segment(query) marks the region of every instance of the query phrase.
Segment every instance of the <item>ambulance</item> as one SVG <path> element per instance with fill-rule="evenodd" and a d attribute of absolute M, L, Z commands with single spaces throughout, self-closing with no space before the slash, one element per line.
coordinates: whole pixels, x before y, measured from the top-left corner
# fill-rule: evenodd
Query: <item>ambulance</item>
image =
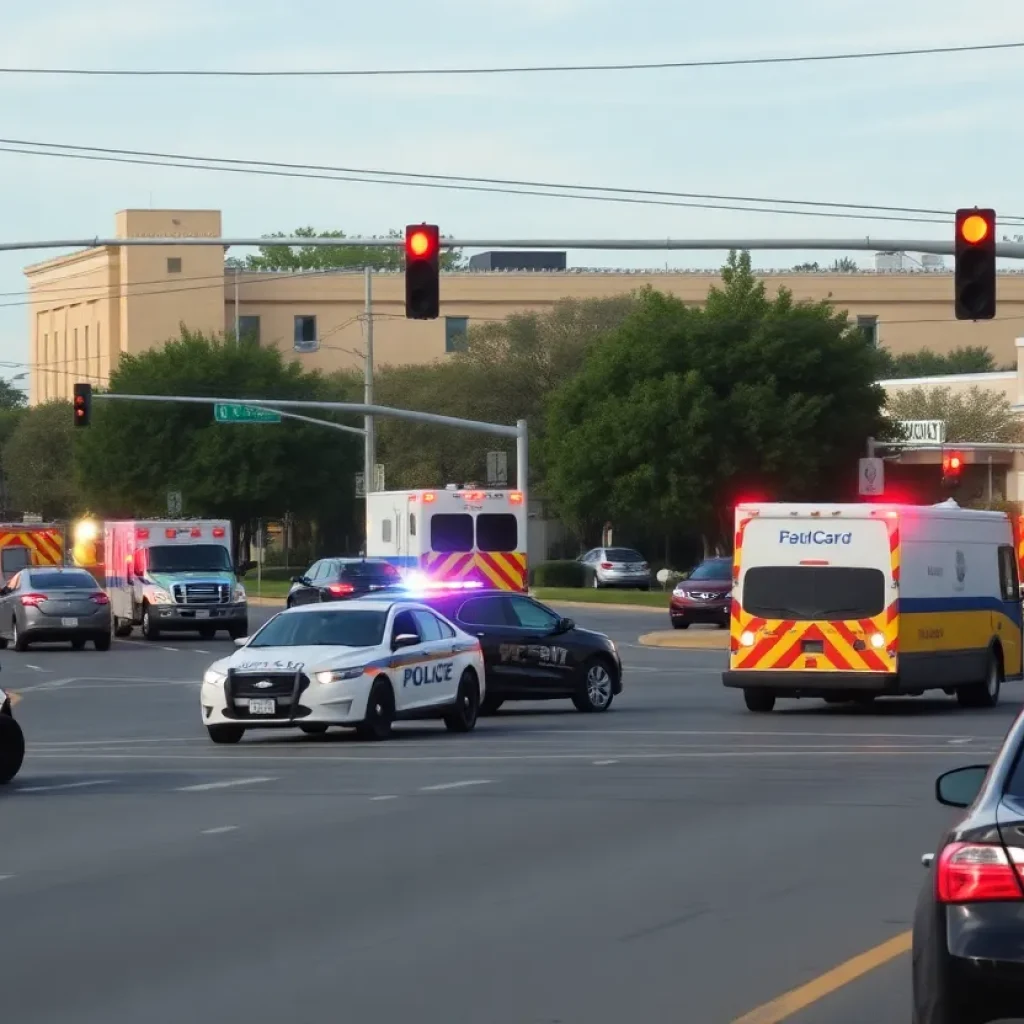
<path fill-rule="evenodd" d="M 742 690 L 748 710 L 769 713 L 779 698 L 822 698 L 830 702 L 869 702 L 883 695 L 918 695 L 929 690 L 943 690 L 968 708 L 996 705 L 1003 681 L 1022 679 L 1022 607 L 1013 527 L 1006 513 L 963 509 L 951 500 L 936 506 L 750 503 L 736 508 L 729 667 L 722 677 L 725 686 Z"/>
<path fill-rule="evenodd" d="M 527 516 L 523 492 L 504 489 L 485 490 L 451 485 L 443 489 L 372 492 L 366 496 L 366 557 L 384 559 L 399 568 L 407 585 L 452 588 L 494 588 L 520 592 L 527 591 Z"/>
<path fill-rule="evenodd" d="M 2 523 L 0 527 L 0 582 L 6 584 L 8 580 L 23 569 L 32 566 L 62 566 L 65 562 L 65 548 L 64 531 L 59 524 L 25 523 Z"/>
<path fill-rule="evenodd" d="M 234 565 L 231 525 L 227 520 L 137 520 L 133 521 L 109 521 L 104 524 L 105 582 L 111 604 L 115 636 L 128 636 L 137 624 L 146 639 L 155 640 L 163 633 L 190 631 L 211 639 L 217 631 L 226 631 L 233 639 L 248 635 L 247 594 L 239 579 L 252 565 Z"/>

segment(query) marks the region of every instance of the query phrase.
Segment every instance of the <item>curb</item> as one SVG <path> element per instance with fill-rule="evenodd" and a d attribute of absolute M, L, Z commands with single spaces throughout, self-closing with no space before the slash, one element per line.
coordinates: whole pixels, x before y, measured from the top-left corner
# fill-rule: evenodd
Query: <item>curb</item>
<path fill-rule="evenodd" d="M 642 646 L 691 650 L 728 650 L 730 633 L 725 630 L 703 630 L 682 635 L 680 631 L 659 631 L 641 635 L 637 640 Z"/>
<path fill-rule="evenodd" d="M 536 598 L 546 604 L 553 606 L 603 610 L 652 613 L 663 615 L 668 615 L 668 606 L 658 607 L 629 604 L 618 604 L 599 602 L 552 600 Z"/>

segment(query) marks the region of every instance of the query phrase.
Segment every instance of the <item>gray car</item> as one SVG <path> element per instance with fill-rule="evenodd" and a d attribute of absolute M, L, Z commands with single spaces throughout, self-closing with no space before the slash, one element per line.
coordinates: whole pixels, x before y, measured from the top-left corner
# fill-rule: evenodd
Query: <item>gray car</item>
<path fill-rule="evenodd" d="M 632 549 L 615 547 L 603 547 L 593 549 L 579 559 L 586 569 L 586 584 L 595 588 L 611 587 L 635 588 L 649 591 L 651 582 L 649 565 L 640 553 Z"/>
<path fill-rule="evenodd" d="M 0 591 L 0 649 L 10 644 L 18 651 L 26 651 L 31 643 L 70 642 L 74 649 L 80 650 L 91 640 L 99 651 L 109 650 L 111 643 L 111 616 L 109 600 L 92 575 L 82 569 L 67 567 L 29 567 L 15 574 Z"/>

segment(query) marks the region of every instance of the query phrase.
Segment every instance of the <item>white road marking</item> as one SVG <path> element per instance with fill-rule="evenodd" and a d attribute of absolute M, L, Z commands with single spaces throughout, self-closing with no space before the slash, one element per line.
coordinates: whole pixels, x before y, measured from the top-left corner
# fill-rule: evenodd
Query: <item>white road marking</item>
<path fill-rule="evenodd" d="M 206 655 L 208 655 L 210 652 L 207 650 L 196 648 L 191 648 L 192 651 Z"/>
<path fill-rule="evenodd" d="M 421 787 L 422 792 L 442 791 L 481 785 L 493 783 L 493 780 L 467 780 Z"/>
<path fill-rule="evenodd" d="M 179 738 L 114 738 L 90 740 L 40 741 L 33 743 L 33 750 L 40 748 L 73 748 L 95 746 L 124 746 L 134 744 L 173 743 L 193 743 L 206 745 L 207 740 L 195 737 Z"/>
<path fill-rule="evenodd" d="M 616 760 L 612 760 L 598 760 L 593 762 L 593 765 L 598 766 L 604 766 L 617 764 L 619 762 Z"/>
<path fill-rule="evenodd" d="M 14 878 L 15 876 L 11 874 L 4 874 L 0 876 L 0 882 L 2 882 Z"/>
<path fill-rule="evenodd" d="M 177 648 L 164 646 L 162 646 L 158 649 L 165 651 L 172 652 L 177 652 L 181 649 Z"/>
<path fill-rule="evenodd" d="M 379 795 L 369 798 L 374 802 L 394 800 L 398 798 L 397 795 Z"/>
<path fill-rule="evenodd" d="M 211 835 L 222 834 L 234 831 L 238 829 L 239 826 L 229 825 L 227 826 L 223 826 L 202 830 L 202 835 Z"/>
<path fill-rule="evenodd" d="M 30 787 L 19 787 L 15 792 L 22 793 L 33 793 L 68 790 L 112 784 L 113 780 L 87 780 L 72 783 L 58 784 Z"/>
<path fill-rule="evenodd" d="M 249 778 L 235 779 L 201 784 L 183 787 L 179 787 L 177 791 L 182 792 L 198 792 L 264 783 L 275 781 L 273 777 L 251 777 Z"/>
<path fill-rule="evenodd" d="M 39 672 L 43 672 L 47 670 L 39 666 L 31 664 L 26 664 L 25 667 L 33 670 Z"/>

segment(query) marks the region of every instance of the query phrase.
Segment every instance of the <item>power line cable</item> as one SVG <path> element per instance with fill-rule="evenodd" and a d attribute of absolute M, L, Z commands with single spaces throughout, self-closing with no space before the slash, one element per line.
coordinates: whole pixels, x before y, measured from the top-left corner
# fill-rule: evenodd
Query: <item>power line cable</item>
<path fill-rule="evenodd" d="M 549 73 L 610 72 L 762 66 L 863 60 L 987 52 L 1024 48 L 1024 42 L 998 43 L 831 53 L 700 60 L 590 64 L 525 65 L 516 66 L 353 69 L 294 69 L 288 70 L 224 69 L 159 69 L 0 67 L 0 74 L 9 75 L 104 77 L 300 78 L 416 76 L 448 76 Z"/>
<path fill-rule="evenodd" d="M 399 181 L 398 184 L 421 185 L 425 182 L 503 186 L 513 189 L 512 194 L 539 194 L 519 189 L 569 190 L 587 193 L 615 193 L 627 196 L 680 199 L 735 203 L 752 203 L 820 207 L 828 209 L 939 216 L 950 220 L 954 212 L 935 208 L 910 207 L 718 194 L 529 180 L 400 171 L 277 161 L 190 155 L 178 153 L 0 138 L 0 151 L 24 153 L 24 149 L 7 147 L 34 147 L 47 152 L 61 150 L 76 151 L 53 154 L 73 158 L 77 152 L 123 158 L 132 157 L 146 158 L 147 165 L 156 161 L 188 161 L 187 166 L 213 164 L 215 170 L 253 169 L 262 174 L 266 168 L 294 171 L 326 172 L 335 180 L 364 181 L 366 176 L 400 179 L 415 178 L 423 181 Z M 1003 222 L 1024 221 L 1024 216 L 1008 215 L 999 218 Z M 765 212 L 794 212 L 804 215 L 824 216 L 813 210 Z M 691 205 L 704 208 L 705 202 L 696 204 L 674 203 L 664 205 Z M 615 201 L 611 196 L 595 195 L 598 200 Z M 156 166 L 180 166 L 174 163 L 165 164 L 157 162 Z M 504 189 L 473 189 L 487 191 L 504 191 Z M 894 218 L 861 218 L 866 219 L 898 219 Z M 583 195 L 568 198 L 589 198 Z M 33 149 L 27 155 L 36 155 Z M 356 175 L 361 177 L 338 177 Z"/>

